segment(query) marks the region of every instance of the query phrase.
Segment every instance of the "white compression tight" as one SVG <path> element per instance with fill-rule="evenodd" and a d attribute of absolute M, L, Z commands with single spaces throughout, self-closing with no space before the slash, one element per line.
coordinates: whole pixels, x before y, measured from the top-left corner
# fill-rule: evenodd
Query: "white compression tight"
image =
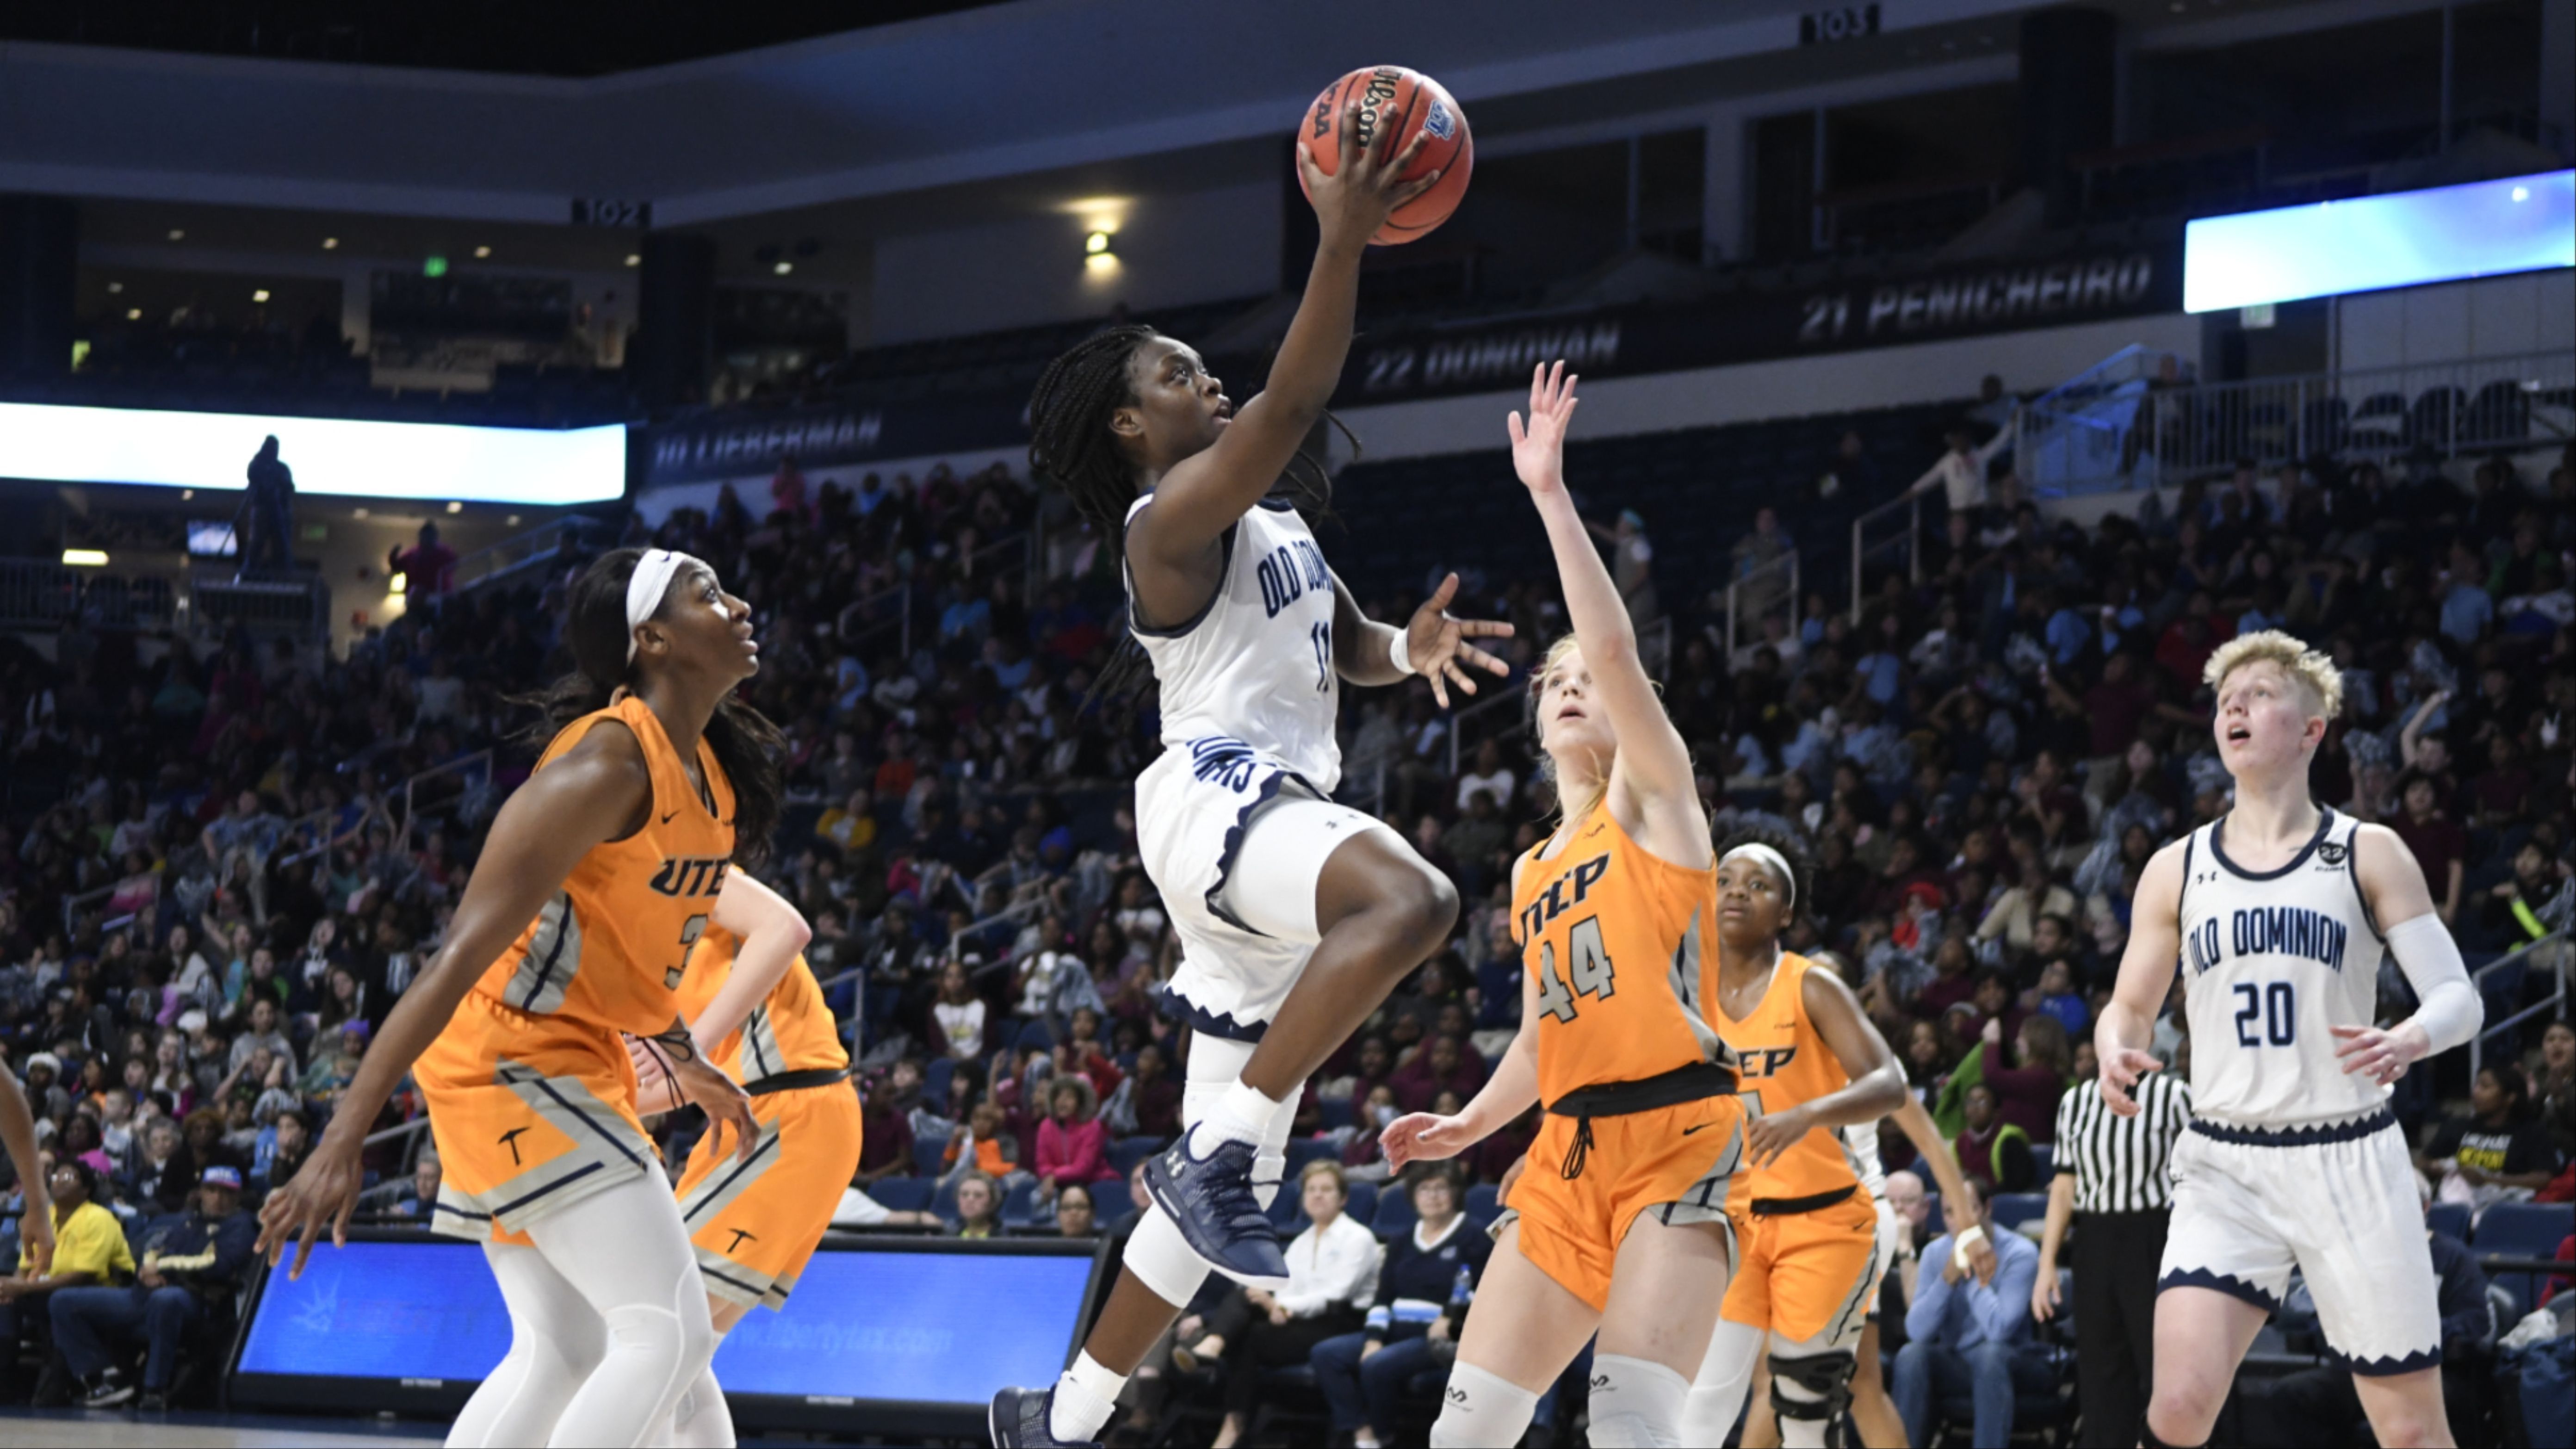
<path fill-rule="evenodd" d="M 728 1406 L 711 1367 L 700 1370 L 696 1380 L 682 1396 L 675 1412 L 670 1442 L 678 1449 L 736 1449 L 736 1437 Z"/>
<path fill-rule="evenodd" d="M 713 1378 L 705 1372 L 716 1345 L 698 1270 L 671 1191 L 658 1173 L 646 1173 L 566 1208 L 529 1227 L 535 1247 L 487 1244 L 485 1251 L 512 1317 L 512 1348 L 459 1415 L 446 1442 L 453 1449 L 493 1449 L 520 1445 L 637 1446 L 662 1436 L 683 1394 Z"/>

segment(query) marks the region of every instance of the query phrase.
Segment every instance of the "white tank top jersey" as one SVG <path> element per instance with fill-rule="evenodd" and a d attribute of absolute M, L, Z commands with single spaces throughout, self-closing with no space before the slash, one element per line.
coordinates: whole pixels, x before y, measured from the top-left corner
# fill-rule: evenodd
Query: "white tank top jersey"
<path fill-rule="evenodd" d="M 1266 500 L 1248 511 L 1223 538 L 1218 588 L 1198 617 L 1156 630 L 1133 624 L 1133 573 L 1126 573 L 1132 631 L 1148 654 L 1160 688 L 1161 738 L 1167 749 L 1188 750 L 1214 740 L 1234 739 L 1290 769 L 1327 796 L 1337 786 L 1341 766 L 1335 729 L 1339 682 L 1333 666 L 1334 585 L 1320 549 L 1302 517 L 1288 504 Z M 1150 493 L 1130 506 L 1128 523 L 1153 502 Z"/>
<path fill-rule="evenodd" d="M 2179 913 L 2191 1053 L 2193 1113 L 2228 1125 L 2295 1126 L 2352 1119 L 2382 1108 L 2390 1093 L 2363 1075 L 2343 1072 L 2330 1027 L 2374 1025 L 2377 984 L 2385 943 L 2361 893 L 2353 857 L 2357 822 L 2325 808 L 2314 836 L 2286 865 L 2261 874 L 2243 869 L 2227 855 L 2223 839 L 2226 816 L 2194 832 L 2187 842 Z"/>

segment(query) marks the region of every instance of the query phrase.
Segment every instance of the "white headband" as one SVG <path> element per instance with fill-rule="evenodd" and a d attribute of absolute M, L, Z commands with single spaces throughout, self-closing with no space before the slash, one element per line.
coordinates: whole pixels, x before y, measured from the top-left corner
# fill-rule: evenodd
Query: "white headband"
<path fill-rule="evenodd" d="M 1794 906 L 1796 888 L 1794 872 L 1786 858 L 1774 848 L 1761 842 L 1747 842 L 1732 849 L 1719 861 L 1720 865 L 1739 856 L 1749 856 L 1776 870 L 1785 884 L 1787 905 Z"/>
<path fill-rule="evenodd" d="M 626 660 L 631 664 L 637 652 L 637 641 L 633 630 L 657 614 L 672 579 L 681 568 L 698 560 L 685 553 L 660 549 L 647 549 L 637 562 L 626 589 L 625 611 L 629 632 Z"/>

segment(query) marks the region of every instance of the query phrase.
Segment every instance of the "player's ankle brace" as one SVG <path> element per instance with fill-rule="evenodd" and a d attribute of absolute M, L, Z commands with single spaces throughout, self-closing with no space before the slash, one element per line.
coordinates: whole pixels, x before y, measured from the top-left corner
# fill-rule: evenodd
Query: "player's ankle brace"
<path fill-rule="evenodd" d="M 1662 1364 L 1623 1355 L 1596 1354 L 1590 1384 L 1590 1412 L 1589 1443 L 1596 1449 L 1644 1449 L 1681 1444 L 1680 1421 L 1691 1382 L 1678 1372 Z"/>
<path fill-rule="evenodd" d="M 1539 1395 L 1466 1362 L 1455 1363 L 1443 1392 L 1443 1406 L 1428 1435 L 1432 1449 L 1479 1449 L 1483 1446 L 1518 1443 L 1530 1423 Z"/>

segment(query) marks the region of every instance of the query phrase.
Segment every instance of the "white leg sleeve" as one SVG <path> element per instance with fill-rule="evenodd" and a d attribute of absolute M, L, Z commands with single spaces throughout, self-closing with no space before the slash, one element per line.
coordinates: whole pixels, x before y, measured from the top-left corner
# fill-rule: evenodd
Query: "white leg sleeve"
<path fill-rule="evenodd" d="M 1473 1365 L 1461 1362 L 1454 1363 L 1444 1391 L 1442 1410 L 1429 1431 L 1430 1449 L 1486 1449 L 1517 1444 L 1527 1430 L 1540 1396 Z"/>
<path fill-rule="evenodd" d="M 1691 1387 L 1681 1423 L 1681 1439 L 1683 1443 L 1709 1445 L 1723 1444 L 1743 1410 L 1755 1362 L 1767 1338 L 1764 1331 L 1721 1318 L 1715 1327 L 1699 1373 Z"/>
<path fill-rule="evenodd" d="M 636 1446 L 667 1431 L 680 1398 L 708 1367 L 716 1345 L 702 1282 L 675 1200 L 660 1174 L 646 1174 L 533 1223 L 528 1233 L 553 1269 L 576 1288 L 606 1326 L 607 1351 L 556 1421 L 550 1444 L 569 1446 Z"/>
<path fill-rule="evenodd" d="M 503 1360 L 476 1390 L 453 1424 L 446 1441 L 450 1449 L 483 1449 L 546 1443 L 565 1407 L 605 1354 L 605 1327 L 594 1308 L 530 1246 L 486 1244 L 484 1250 L 510 1315 L 513 1341 Z"/>
<path fill-rule="evenodd" d="M 711 1367 L 700 1371 L 697 1379 L 683 1395 L 674 1417 L 670 1441 L 678 1449 L 736 1449 L 736 1438 L 728 1406 Z"/>
<path fill-rule="evenodd" d="M 1593 1449 L 1671 1449 L 1686 1442 L 1682 1435 L 1681 1421 L 1691 1385 L 1683 1375 L 1665 1365 L 1624 1355 L 1595 1354 L 1589 1400 L 1589 1442 Z"/>

